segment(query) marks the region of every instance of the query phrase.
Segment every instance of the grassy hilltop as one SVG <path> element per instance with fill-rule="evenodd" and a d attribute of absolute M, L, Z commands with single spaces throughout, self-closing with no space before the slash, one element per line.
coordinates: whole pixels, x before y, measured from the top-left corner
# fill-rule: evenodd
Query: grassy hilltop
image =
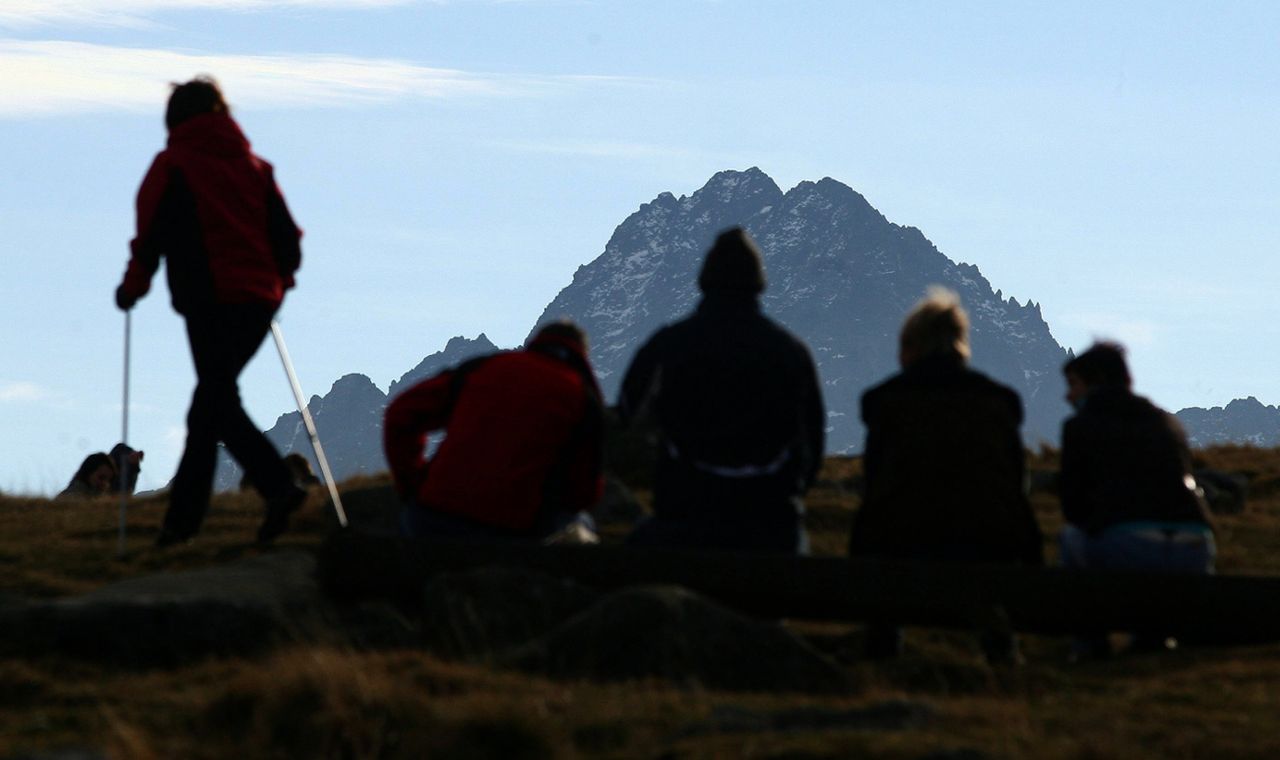
<path fill-rule="evenodd" d="M 787 622 L 843 666 L 859 686 L 847 697 L 725 693 L 655 681 L 620 685 L 557 681 L 439 659 L 419 649 L 366 649 L 340 643 L 285 647 L 256 658 L 215 658 L 174 669 L 137 669 L 96 665 L 57 656 L 0 658 L 0 758 L 75 747 L 117 758 L 418 758 L 724 757 L 807 758 L 866 756 L 897 758 L 1280 758 L 1280 647 L 1210 648 L 1120 657 L 1112 661 L 1068 664 L 1065 640 L 1031 637 L 1023 641 L 1028 663 L 1020 668 L 990 668 L 965 633 L 910 629 L 907 655 L 893 663 L 859 661 L 860 626 Z M 127 577 L 224 563 L 257 552 L 247 546 L 262 515 L 254 496 L 220 495 L 197 542 L 162 552 L 151 550 L 164 501 L 137 501 L 130 509 L 129 553 L 116 560 L 116 501 L 54 503 L 36 499 L 0 498 L 0 598 L 51 598 L 79 594 Z M 1219 516 L 1219 572 L 1280 576 L 1280 451 L 1225 446 L 1202 453 L 1208 466 L 1249 476 L 1249 501 L 1244 513 Z M 807 502 L 814 553 L 841 555 L 858 498 L 850 486 L 860 473 L 858 460 L 832 458 Z M 314 550 L 330 528 L 323 497 L 316 493 L 279 545 Z M 858 718 L 885 706 L 917 705 L 930 716 L 911 725 L 883 726 Z M 1054 558 L 1053 537 L 1061 523 L 1054 495 L 1035 491 L 1032 499 Z M 1052 451 L 1031 456 L 1033 472 L 1056 468 Z M 348 490 L 376 484 L 377 479 L 343 484 Z"/>

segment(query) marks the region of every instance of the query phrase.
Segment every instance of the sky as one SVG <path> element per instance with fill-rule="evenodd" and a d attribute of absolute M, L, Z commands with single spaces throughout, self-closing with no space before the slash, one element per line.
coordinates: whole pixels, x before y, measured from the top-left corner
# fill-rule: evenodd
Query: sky
<path fill-rule="evenodd" d="M 758 166 L 784 188 L 830 176 L 856 189 L 893 222 L 918 228 L 952 260 L 974 263 L 1004 295 L 1037 302 L 1057 341 L 1078 350 L 1101 336 L 1127 343 L 1137 389 L 1168 409 L 1220 405 L 1251 394 L 1269 406 L 1280 403 L 1280 326 L 1273 296 L 1280 274 L 1280 4 L 1269 2 L 767 2 L 715 0 L 0 0 L 0 343 L 0 491 L 50 494 L 62 489 L 85 454 L 110 448 L 122 436 L 125 319 L 111 300 L 126 263 L 137 185 L 166 138 L 161 117 L 169 84 L 206 72 L 217 77 L 256 151 L 269 160 L 305 235 L 303 269 L 279 316 L 305 392 L 322 395 L 343 374 L 362 372 L 383 388 L 453 336 L 485 333 L 500 346 L 517 346 L 577 267 L 597 257 L 621 220 L 661 192 L 691 194 L 717 171 Z M 175 471 L 193 379 L 183 328 L 161 276 L 132 314 L 129 442 L 147 452 L 139 488 L 161 488 Z M 241 378 L 245 406 L 263 429 L 295 405 L 274 348 L 267 342 Z"/>

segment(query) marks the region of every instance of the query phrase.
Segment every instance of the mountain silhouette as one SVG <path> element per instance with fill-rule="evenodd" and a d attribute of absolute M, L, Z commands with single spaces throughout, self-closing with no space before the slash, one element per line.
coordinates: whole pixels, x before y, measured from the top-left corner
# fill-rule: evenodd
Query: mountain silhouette
<path fill-rule="evenodd" d="M 612 401 L 634 350 L 656 329 L 689 313 L 699 300 L 695 279 L 706 250 L 719 231 L 737 224 L 747 229 L 762 249 L 769 284 L 762 298 L 764 311 L 809 343 L 822 379 L 828 414 L 828 441 L 831 452 L 859 452 L 865 435 L 857 408 L 863 390 L 897 371 L 897 336 L 904 317 L 932 284 L 956 290 L 970 316 L 973 365 L 1018 390 L 1026 407 L 1025 438 L 1028 444 L 1056 440 L 1067 407 L 1062 398 L 1060 368 L 1069 354 L 1052 336 L 1037 304 L 1003 297 L 973 265 L 954 262 L 936 249 L 919 230 L 891 223 L 861 195 L 833 178 L 802 182 L 785 193 L 760 169 L 722 171 L 689 197 L 663 193 L 642 206 L 618 227 L 602 252 L 594 261 L 577 269 L 572 281 L 548 306 L 538 323 L 569 316 L 587 329 L 592 341 L 591 358 L 607 398 Z"/>

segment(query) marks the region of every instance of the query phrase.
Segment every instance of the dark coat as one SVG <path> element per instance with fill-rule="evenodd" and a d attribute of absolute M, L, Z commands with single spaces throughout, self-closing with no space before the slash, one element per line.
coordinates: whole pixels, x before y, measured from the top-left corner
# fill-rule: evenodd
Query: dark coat
<path fill-rule="evenodd" d="M 1196 492 L 1185 433 L 1176 418 L 1123 387 L 1104 387 L 1089 393 L 1080 411 L 1064 423 L 1062 438 L 1061 497 L 1065 520 L 1094 536 L 1113 524 L 1138 521 L 1187 522 L 1209 525 L 1211 521 L 1204 501 Z"/>
<path fill-rule="evenodd" d="M 959 356 L 926 357 L 862 396 L 862 418 L 868 430 L 864 455 L 865 493 L 851 533 L 850 555 L 904 558 L 1015 562 L 1038 564 L 1043 561 L 1041 535 L 1024 489 L 1025 456 L 1018 430 L 1024 415 L 1016 392 L 965 366 Z"/>
<path fill-rule="evenodd" d="M 762 313 L 755 295 L 744 293 L 715 293 L 707 295 L 692 316 L 658 331 L 639 349 L 623 379 L 618 407 L 624 422 L 648 405 L 661 432 L 654 509 L 657 517 L 682 519 L 725 518 L 735 523 L 774 513 L 795 520 L 795 499 L 809 487 L 821 466 L 825 443 L 825 414 L 816 369 L 806 345 Z"/>

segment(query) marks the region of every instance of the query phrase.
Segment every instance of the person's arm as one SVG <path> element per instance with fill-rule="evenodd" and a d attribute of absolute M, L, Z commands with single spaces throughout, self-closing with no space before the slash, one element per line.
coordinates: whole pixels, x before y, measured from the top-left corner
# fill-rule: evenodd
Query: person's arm
<path fill-rule="evenodd" d="M 1077 416 L 1065 421 L 1063 425 L 1059 484 L 1060 500 L 1064 519 L 1069 523 L 1085 531 L 1092 522 L 1092 509 L 1088 499 L 1088 478 L 1087 451 L 1086 447 L 1090 445 L 1084 432 L 1082 420 Z"/>
<path fill-rule="evenodd" d="M 292 288 L 295 284 L 294 275 L 300 267 L 301 261 L 300 241 L 302 232 L 295 222 L 276 182 L 270 164 L 263 162 L 269 187 L 268 194 L 268 233 L 273 255 L 286 290 Z"/>
<path fill-rule="evenodd" d="M 1024 419 L 1024 410 L 1020 397 L 1010 388 L 1008 394 L 1008 402 L 1012 407 L 1014 424 L 1010 427 L 1009 438 L 1010 455 L 1015 466 L 1014 470 L 1016 479 L 1015 487 L 1020 497 L 1023 523 L 1023 538 L 1022 561 L 1029 565 L 1040 566 L 1044 564 L 1043 543 L 1043 536 L 1026 491 L 1026 455 L 1021 436 L 1018 431 Z"/>
<path fill-rule="evenodd" d="M 806 347 L 803 352 L 806 377 L 804 381 L 807 386 L 803 402 L 804 406 L 802 411 L 810 458 L 804 484 L 806 489 L 815 482 L 824 462 L 826 433 L 826 412 L 823 400 L 821 386 L 816 366 Z"/>
<path fill-rule="evenodd" d="M 389 404 L 384 417 L 383 439 L 384 451 L 397 494 L 404 500 L 410 500 L 426 472 L 424 454 L 428 432 L 446 427 L 454 396 L 453 371 L 447 371 L 419 383 L 399 395 Z"/>
<path fill-rule="evenodd" d="M 585 408 L 580 430 L 574 439 L 569 456 L 567 472 L 566 503 L 564 507 L 570 512 L 589 511 L 602 499 L 604 487 L 603 466 L 604 432 L 604 409 L 598 398 L 590 388 L 585 391 Z"/>
<path fill-rule="evenodd" d="M 641 347 L 631 361 L 620 387 L 617 408 L 620 423 L 625 426 L 637 417 L 645 407 L 650 398 L 657 390 L 657 385 L 660 381 L 660 346 L 662 334 L 660 331 Z"/>
<path fill-rule="evenodd" d="M 160 231 L 162 226 L 161 211 L 164 199 L 170 187 L 173 168 L 165 153 L 160 153 L 154 160 L 143 181 L 136 200 L 136 234 L 130 245 L 131 255 L 122 281 L 116 291 L 116 304 L 123 310 L 128 310 L 149 291 L 151 279 L 158 268 L 160 258 L 163 252 Z"/>
<path fill-rule="evenodd" d="M 860 402 L 861 418 L 867 430 L 862 458 L 863 472 L 863 484 L 859 507 L 855 514 L 850 534 L 849 547 L 849 556 L 858 556 L 872 553 L 878 540 L 878 529 L 874 493 L 881 464 L 883 444 L 881 440 L 880 421 L 877 414 L 877 395 L 874 390 L 863 394 Z"/>

